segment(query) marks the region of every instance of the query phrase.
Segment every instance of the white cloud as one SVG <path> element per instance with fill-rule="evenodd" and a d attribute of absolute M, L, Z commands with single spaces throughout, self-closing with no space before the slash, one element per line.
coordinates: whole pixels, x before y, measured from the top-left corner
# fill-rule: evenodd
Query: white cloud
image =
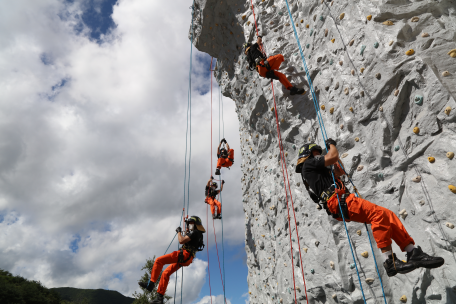
<path fill-rule="evenodd" d="M 216 296 L 206 296 L 204 297 L 198 302 L 195 304 L 223 304 L 225 303 L 223 295 L 220 295 Z M 229 304 L 231 304 L 231 301 L 228 299 L 226 299 L 226 303 Z M 211 299 L 212 297 L 212 301 Z"/>
<path fill-rule="evenodd" d="M 75 27 L 81 27 L 81 1 L 72 3 L 54 0 L 33 1 L 17 0 L 0 3 L 0 88 L 2 99 L 0 106 L 0 206 L 0 268 L 41 282 L 47 287 L 111 288 L 129 296 L 137 289 L 137 281 L 143 273 L 139 270 L 148 257 L 163 254 L 173 236 L 182 211 L 186 115 L 190 42 L 187 38 L 190 18 L 187 2 L 137 0 L 121 1 L 114 8 L 113 19 L 118 26 L 99 44 L 87 38 L 87 27 L 77 34 Z M 210 129 L 209 94 L 200 97 L 195 91 L 192 96 L 192 147 L 190 213 L 198 215 L 205 221 L 206 205 L 203 201 L 203 188 L 210 174 Z M 229 243 L 242 242 L 244 238 L 239 165 L 225 173 L 225 186 L 223 211 L 225 223 L 224 238 Z M 184 271 L 185 280 L 194 280 L 194 289 L 184 285 L 184 298 L 195 300 L 205 281 L 205 263 L 198 259 Z M 232 100 L 224 99 L 225 135 L 240 160 L 238 126 Z M 203 68 L 196 60 L 195 54 L 193 88 L 207 87 L 208 79 L 200 76 Z M 214 163 L 218 132 L 217 91 L 214 91 Z"/>

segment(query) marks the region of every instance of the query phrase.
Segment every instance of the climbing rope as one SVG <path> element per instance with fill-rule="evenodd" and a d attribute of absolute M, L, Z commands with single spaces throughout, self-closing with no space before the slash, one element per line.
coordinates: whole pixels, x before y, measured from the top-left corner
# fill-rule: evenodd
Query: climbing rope
<path fill-rule="evenodd" d="M 280 151 L 281 165 L 282 173 L 284 181 L 285 195 L 287 207 L 288 216 L 287 217 L 289 230 L 290 240 L 290 244 L 292 268 L 292 272 L 294 288 L 294 293 L 295 301 L 297 304 L 296 285 L 294 269 L 294 264 L 293 247 L 291 226 L 290 219 L 289 205 L 288 196 L 288 192 L 289 192 L 293 213 L 296 230 L 298 245 L 299 257 L 300 263 L 303 279 L 304 288 L 306 296 L 306 300 L 308 304 L 308 300 L 307 291 L 304 272 L 303 267 L 301 248 L 299 238 L 299 234 L 294 207 L 294 204 L 289 180 L 286 161 L 284 153 L 280 129 L 276 102 L 273 84 L 273 82 L 271 79 L 271 88 L 273 97 L 275 114 L 277 127 L 278 139 L 278 143 Z M 259 35 L 258 30 L 254 9 L 252 0 L 251 1 L 251 5 L 254 18 L 255 25 L 257 36 Z M 260 46 L 261 49 L 265 55 L 265 52 L 263 46 Z"/>

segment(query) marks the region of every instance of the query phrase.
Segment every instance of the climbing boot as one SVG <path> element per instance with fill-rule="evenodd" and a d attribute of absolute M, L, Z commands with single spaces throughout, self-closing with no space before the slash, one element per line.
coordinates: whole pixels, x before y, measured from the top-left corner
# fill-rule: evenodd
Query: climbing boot
<path fill-rule="evenodd" d="M 216 218 L 217 219 L 222 219 L 221 214 L 218 214 Z"/>
<path fill-rule="evenodd" d="M 157 294 L 156 300 L 155 298 L 154 300 L 149 303 L 151 304 L 164 304 L 164 295 L 162 295 L 158 293 Z"/>
<path fill-rule="evenodd" d="M 217 219 L 218 217 L 218 215 L 216 214 L 212 214 L 213 219 Z"/>
<path fill-rule="evenodd" d="M 416 269 L 415 265 L 411 263 L 406 263 L 401 260 L 397 258 L 397 257 L 394 253 L 391 255 L 389 255 L 389 257 L 383 264 L 384 267 L 389 277 L 394 276 L 398 273 L 403 274 L 410 272 Z"/>
<path fill-rule="evenodd" d="M 220 175 L 220 169 L 218 168 L 216 168 L 215 175 Z"/>
<path fill-rule="evenodd" d="M 305 91 L 304 89 L 295 87 L 294 85 L 290 90 L 290 95 L 300 95 L 304 93 Z"/>
<path fill-rule="evenodd" d="M 423 252 L 420 246 L 416 247 L 412 251 L 407 253 L 407 263 L 409 263 L 414 264 L 416 268 L 420 267 L 427 268 L 437 268 L 443 265 L 444 263 L 444 259 L 440 257 L 433 257 Z"/>
<path fill-rule="evenodd" d="M 155 286 L 155 283 L 151 281 L 147 282 L 149 283 L 142 282 L 138 282 L 138 285 L 142 288 L 148 290 L 150 292 L 152 292 Z"/>

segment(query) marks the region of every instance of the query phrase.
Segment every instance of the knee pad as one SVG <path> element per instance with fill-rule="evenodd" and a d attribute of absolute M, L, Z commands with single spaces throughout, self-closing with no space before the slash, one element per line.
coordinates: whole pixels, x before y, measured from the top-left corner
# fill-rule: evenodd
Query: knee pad
<path fill-rule="evenodd" d="M 266 74 L 266 78 L 269 79 L 279 80 L 279 79 L 275 74 L 273 70 L 269 70 Z"/>

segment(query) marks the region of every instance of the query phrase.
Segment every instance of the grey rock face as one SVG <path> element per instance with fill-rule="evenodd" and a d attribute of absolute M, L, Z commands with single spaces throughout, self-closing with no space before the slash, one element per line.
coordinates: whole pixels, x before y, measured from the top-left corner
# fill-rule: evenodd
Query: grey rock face
<path fill-rule="evenodd" d="M 444 257 L 446 265 L 434 270 L 419 269 L 407 274 L 388 278 L 382 265 L 384 259 L 374 243 L 374 250 L 388 302 L 399 303 L 402 296 L 406 295 L 408 303 L 456 303 L 456 228 L 456 196 L 448 187 L 456 184 L 456 160 L 446 156 L 448 152 L 456 152 L 456 59 L 451 56 L 451 50 L 456 49 L 456 2 L 448 0 L 403 1 L 399 0 L 367 1 L 304 1 L 292 0 L 289 4 L 317 96 L 323 119 L 328 136 L 337 139 L 339 150 L 348 172 L 363 197 L 400 215 L 403 209 L 401 220 L 417 244 L 427 253 Z M 284 1 L 254 1 L 256 19 L 268 55 L 283 54 L 286 59 L 280 70 L 294 84 L 307 90 L 306 95 L 292 96 L 278 81 L 274 81 L 275 106 L 270 81 L 246 69 L 247 62 L 241 50 L 244 42 L 254 40 L 256 36 L 253 14 L 248 0 L 196 0 L 193 23 L 194 43 L 197 48 L 218 59 L 215 75 L 225 95 L 235 102 L 240 124 L 243 179 L 243 207 L 245 212 L 246 250 L 248 256 L 250 303 L 293 303 L 295 291 L 299 303 L 306 303 L 305 290 L 311 303 L 363 303 L 360 287 L 343 224 L 328 217 L 324 211 L 319 211 L 303 187 L 300 175 L 294 173 L 299 146 L 313 140 L 323 146 L 321 133 L 303 65 L 286 6 Z M 366 231 L 362 223 L 347 223 L 365 294 L 368 303 L 383 303 L 382 293 Z M 274 107 L 276 107 L 293 201 L 285 192 Z M 402 260 L 406 257 L 395 244 L 393 249 Z M 299 262 L 297 229 L 303 264 Z M 304 289 L 301 266 L 307 281 Z M 293 269 L 296 280 L 296 289 L 293 284 Z M 369 253 L 366 258 L 360 255 L 365 251 Z"/>

